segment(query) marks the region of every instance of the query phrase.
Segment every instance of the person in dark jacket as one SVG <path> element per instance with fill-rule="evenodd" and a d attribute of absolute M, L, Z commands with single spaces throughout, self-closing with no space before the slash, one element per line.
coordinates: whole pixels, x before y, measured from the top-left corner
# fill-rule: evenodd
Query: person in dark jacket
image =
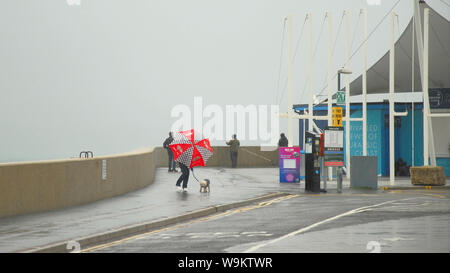
<path fill-rule="evenodd" d="M 237 138 L 236 134 L 232 135 L 233 139 L 225 143 L 230 146 L 230 155 L 232 163 L 232 168 L 236 168 L 237 166 L 238 156 L 238 152 L 240 145 L 239 139 L 238 141 Z"/>
<path fill-rule="evenodd" d="M 168 163 L 169 167 L 168 172 L 177 172 L 176 167 L 176 163 L 174 160 L 174 156 L 172 151 L 169 146 L 173 141 L 174 140 L 172 134 L 172 132 L 169 132 L 169 137 L 164 141 L 163 146 L 166 150 L 167 150 L 169 159 Z"/>
<path fill-rule="evenodd" d="M 395 163 L 395 176 L 408 176 L 410 175 L 409 170 L 411 166 L 408 166 L 406 162 L 401 158 L 399 158 Z"/>
<path fill-rule="evenodd" d="M 281 133 L 279 143 L 278 141 L 278 146 L 281 147 L 288 147 L 288 140 L 284 133 Z"/>

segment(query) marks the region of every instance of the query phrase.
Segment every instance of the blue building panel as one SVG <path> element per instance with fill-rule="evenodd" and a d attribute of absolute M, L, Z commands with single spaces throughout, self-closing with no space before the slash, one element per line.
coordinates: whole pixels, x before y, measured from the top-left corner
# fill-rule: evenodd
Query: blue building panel
<path fill-rule="evenodd" d="M 413 140 L 412 134 L 413 130 L 412 119 L 412 104 L 397 104 L 395 108 L 395 112 L 403 112 L 408 111 L 408 115 L 404 117 L 397 117 L 395 121 L 395 139 L 396 145 L 395 156 L 395 160 L 402 158 L 408 165 L 415 166 L 423 166 L 424 162 L 423 157 L 423 120 L 422 111 L 423 109 L 421 104 L 415 104 L 414 115 L 414 149 L 412 144 Z M 389 105 L 384 103 L 368 104 L 367 133 L 367 151 L 369 156 L 378 156 L 378 174 L 389 177 Z M 361 156 L 363 148 L 362 145 L 362 122 L 353 121 L 351 124 L 351 132 L 350 136 L 351 140 L 350 154 L 353 156 Z M 450 158 L 437 158 L 437 165 L 444 167 L 446 176 L 450 176 Z M 351 118 L 362 118 L 362 105 L 351 105 Z M 314 115 L 327 115 L 327 106 L 315 106 Z M 299 125 L 300 147 L 302 147 L 303 141 L 303 120 L 300 120 Z M 324 129 L 327 125 L 327 121 L 316 121 L 317 127 Z M 299 106 L 294 110 L 299 111 L 303 111 L 306 107 Z M 305 120 L 306 128 L 308 128 L 308 121 Z M 344 147 L 346 146 L 344 140 Z"/>
<path fill-rule="evenodd" d="M 442 166 L 444 169 L 445 176 L 450 177 L 450 158 L 437 158 L 436 161 L 438 166 Z"/>

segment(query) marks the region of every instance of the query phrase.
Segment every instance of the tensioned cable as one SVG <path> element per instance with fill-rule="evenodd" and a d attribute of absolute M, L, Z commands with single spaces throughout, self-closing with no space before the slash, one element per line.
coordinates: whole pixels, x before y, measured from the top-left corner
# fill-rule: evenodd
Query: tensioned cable
<path fill-rule="evenodd" d="M 296 49 L 294 53 L 293 60 L 292 58 L 292 63 L 294 62 L 297 52 L 299 48 L 300 42 L 303 36 L 304 29 L 306 24 L 307 16 L 306 16 L 301 30 L 300 35 L 297 41 L 296 45 Z M 278 105 L 280 105 L 284 97 L 284 93 L 287 87 L 288 80 L 286 76 L 285 85 L 284 83 L 284 88 L 282 89 L 282 93 L 279 101 L 277 101 L 278 103 Z"/>
<path fill-rule="evenodd" d="M 398 0 L 390 10 L 382 19 L 377 25 L 371 32 L 368 36 L 360 45 L 354 53 L 350 56 L 350 61 L 362 47 L 373 34 L 384 21 L 395 8 L 399 3 L 402 0 Z"/>
<path fill-rule="evenodd" d="M 358 20 L 357 20 L 353 34 L 352 43 L 351 41 L 350 50 L 354 49 L 353 48 L 353 45 L 356 37 L 356 33 L 358 29 L 360 18 L 361 20 L 361 13 L 360 11 L 358 18 Z"/>
<path fill-rule="evenodd" d="M 350 57 L 349 61 L 351 60 L 362 47 L 371 37 L 375 32 L 391 13 L 396 7 L 400 2 L 402 0 L 397 0 L 397 1 L 392 7 L 384 16 L 371 32 L 369 34 L 366 38 L 358 47 L 355 51 Z M 326 90 L 327 86 L 326 84 L 321 90 L 319 94 L 320 95 Z M 334 80 L 337 76 L 337 72 L 336 72 L 332 79 Z"/>
<path fill-rule="evenodd" d="M 307 18 L 307 16 L 305 16 L 305 20 L 304 20 L 300 35 L 298 39 L 297 40 L 295 51 L 293 57 L 293 61 L 295 60 L 299 47 L 301 39 L 303 35 L 304 29 L 306 24 Z"/>
<path fill-rule="evenodd" d="M 317 52 L 319 43 L 321 39 L 323 31 L 326 18 L 326 14 L 322 23 L 319 35 L 317 39 L 314 52 L 312 58 L 313 63 Z M 305 94 L 307 84 L 307 80 L 306 80 L 303 88 L 302 95 L 301 94 L 300 99 L 303 98 L 304 92 Z"/>
<path fill-rule="evenodd" d="M 281 45 L 280 62 L 279 70 L 278 75 L 277 88 L 276 101 L 277 103 L 279 95 L 280 89 L 279 91 L 281 77 L 281 73 L 283 61 L 284 45 L 285 36 L 286 28 L 286 22 L 287 18 L 286 17 L 283 21 L 283 28 Z"/>
<path fill-rule="evenodd" d="M 341 20 L 339 24 L 337 33 L 336 34 L 336 38 L 333 45 L 332 53 L 332 57 L 334 57 L 335 51 L 337 44 L 337 43 L 341 29 L 341 28 L 345 14 L 345 10 L 342 15 Z M 327 80 L 328 76 L 326 72 L 325 78 L 322 84 L 327 86 Z M 317 96 L 321 96 L 322 92 L 317 95 Z M 358 17 L 358 21 L 359 23 L 359 19 Z M 361 16 L 361 13 L 360 14 Z M 356 33 L 356 30 L 355 31 Z M 354 35 L 355 37 L 355 34 Z M 352 43 L 353 45 L 353 42 Z"/>
<path fill-rule="evenodd" d="M 441 2 L 450 7 L 450 4 L 444 1 L 445 0 L 440 0 Z"/>

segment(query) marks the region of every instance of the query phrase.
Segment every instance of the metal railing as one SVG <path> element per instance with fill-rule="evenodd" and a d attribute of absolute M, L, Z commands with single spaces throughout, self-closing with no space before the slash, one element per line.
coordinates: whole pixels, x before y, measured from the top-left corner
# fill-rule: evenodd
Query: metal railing
<path fill-rule="evenodd" d="M 81 153 L 80 151 L 79 158 L 83 158 L 83 154 L 84 156 L 84 158 L 93 158 L 94 156 L 93 152 L 91 151 L 82 151 Z"/>

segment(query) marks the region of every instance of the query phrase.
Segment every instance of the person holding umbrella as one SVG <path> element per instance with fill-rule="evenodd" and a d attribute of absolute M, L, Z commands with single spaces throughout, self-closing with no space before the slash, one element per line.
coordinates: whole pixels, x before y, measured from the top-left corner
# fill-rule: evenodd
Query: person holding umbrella
<path fill-rule="evenodd" d="M 181 170 L 182 173 L 176 183 L 176 187 L 180 190 L 182 190 L 185 192 L 187 192 L 187 187 L 189 179 L 190 171 L 190 170 L 187 166 L 182 163 L 180 163 L 179 166 Z M 181 188 L 181 184 L 182 182 L 182 186 Z M 191 169 L 192 171 L 192 168 Z"/>
<path fill-rule="evenodd" d="M 177 133 L 173 135 L 174 139 L 169 146 L 173 153 L 175 161 L 178 162 L 182 173 L 176 183 L 176 188 L 184 190 L 182 191 L 187 192 L 187 188 L 189 179 L 190 170 L 193 171 L 193 168 L 199 166 L 205 166 L 207 160 L 213 155 L 213 151 L 211 146 L 209 140 L 204 138 L 200 135 L 194 133 L 194 130 L 190 130 Z M 180 187 L 182 182 L 182 188 Z"/>

